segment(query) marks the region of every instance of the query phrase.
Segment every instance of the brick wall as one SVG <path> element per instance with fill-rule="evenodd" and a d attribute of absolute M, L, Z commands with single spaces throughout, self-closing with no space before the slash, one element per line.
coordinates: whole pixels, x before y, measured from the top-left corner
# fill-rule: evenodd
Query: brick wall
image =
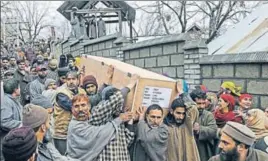
<path fill-rule="evenodd" d="M 201 65 L 201 83 L 207 86 L 209 90 L 215 91 L 219 90 L 220 85 L 225 81 L 232 81 L 239 85 L 243 87 L 242 90 L 243 93 L 251 93 L 254 97 L 254 107 L 263 108 L 268 106 L 268 63 L 267 65 L 268 59 L 268 53 L 246 53 L 248 54 L 242 53 L 244 54 L 240 54 L 209 56 L 203 58 L 200 63 Z"/>

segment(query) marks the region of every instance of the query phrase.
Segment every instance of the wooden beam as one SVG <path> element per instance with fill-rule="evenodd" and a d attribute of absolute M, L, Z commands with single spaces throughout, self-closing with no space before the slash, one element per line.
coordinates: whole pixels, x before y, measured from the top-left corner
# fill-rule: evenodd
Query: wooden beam
<path fill-rule="evenodd" d="M 118 17 L 118 15 L 103 15 L 101 16 L 96 16 L 98 19 L 100 17 L 105 18 Z M 85 18 L 93 18 L 93 16 L 82 16 Z"/>
<path fill-rule="evenodd" d="M 79 14 L 86 13 L 103 13 L 116 12 L 121 11 L 121 8 L 104 8 L 102 9 L 81 9 L 75 12 Z M 73 11 L 71 10 L 65 10 L 64 12 L 68 13 Z"/>
<path fill-rule="evenodd" d="M 107 21 L 103 21 L 108 24 L 109 23 L 118 23 L 120 21 L 118 20 L 111 20 Z"/>

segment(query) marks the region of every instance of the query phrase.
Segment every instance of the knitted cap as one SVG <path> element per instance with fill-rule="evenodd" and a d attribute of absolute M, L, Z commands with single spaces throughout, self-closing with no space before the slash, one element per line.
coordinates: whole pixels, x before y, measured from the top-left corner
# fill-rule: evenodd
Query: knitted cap
<path fill-rule="evenodd" d="M 22 121 L 24 126 L 30 126 L 31 128 L 35 128 L 40 126 L 45 123 L 48 118 L 48 111 L 43 108 L 37 105 L 32 104 L 28 104 L 24 106 L 23 113 L 23 117 Z"/>
<path fill-rule="evenodd" d="M 49 67 L 53 67 L 56 68 L 58 64 L 58 63 L 57 59 L 52 59 L 51 61 L 50 59 L 49 66 Z"/>
<path fill-rule="evenodd" d="M 229 104 L 229 110 L 232 111 L 234 110 L 235 104 L 235 100 L 233 96 L 229 94 L 223 94 L 219 97 L 221 98 L 226 102 L 230 103 Z"/>
<path fill-rule="evenodd" d="M 229 136 L 233 138 L 233 139 L 250 146 L 252 146 L 254 142 L 256 137 L 254 133 L 246 126 L 239 123 L 234 122 L 230 121 L 229 120 L 223 128 L 222 131 L 223 132 Z"/>
<path fill-rule="evenodd" d="M 64 76 L 69 72 L 69 68 L 63 67 L 65 68 L 60 68 L 58 69 L 58 73 L 59 77 Z"/>
<path fill-rule="evenodd" d="M 46 109 L 54 107 L 53 106 L 53 105 L 50 100 L 46 97 L 40 94 L 36 96 L 35 96 L 33 100 L 31 102 L 32 104 L 42 107 Z"/>
<path fill-rule="evenodd" d="M 51 83 L 55 83 L 57 82 L 53 79 L 47 78 L 49 79 L 46 79 L 45 84 L 45 88 L 46 90 Z"/>
<path fill-rule="evenodd" d="M 14 161 L 24 161 L 30 159 L 33 154 L 37 151 L 37 139 L 33 130 L 31 127 L 19 127 L 21 128 L 16 128 L 11 130 L 4 138 L 2 144 L 2 150 L 5 160 Z"/>
<path fill-rule="evenodd" d="M 88 75 L 84 77 L 83 82 L 83 86 L 85 89 L 87 85 L 90 84 L 94 84 L 98 89 L 98 85 L 96 79 L 93 75 Z"/>

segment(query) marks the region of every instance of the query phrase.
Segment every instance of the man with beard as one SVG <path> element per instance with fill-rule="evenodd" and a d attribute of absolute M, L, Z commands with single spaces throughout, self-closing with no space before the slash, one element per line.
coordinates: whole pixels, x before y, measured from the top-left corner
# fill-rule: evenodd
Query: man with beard
<path fill-rule="evenodd" d="M 168 138 L 168 127 L 163 123 L 163 119 L 164 115 L 163 110 L 159 105 L 155 104 L 149 106 L 147 110 L 145 109 L 140 108 L 138 111 L 139 115 L 139 122 L 137 125 L 136 136 L 136 140 L 134 144 L 133 155 L 133 161 L 166 161 L 166 157 Z"/>
<path fill-rule="evenodd" d="M 9 63 L 10 61 L 10 68 L 16 70 L 17 68 L 17 64 L 15 56 L 11 56 L 10 59 Z"/>
<path fill-rule="evenodd" d="M 71 101 L 74 96 L 78 94 L 86 94 L 86 93 L 82 88 L 78 87 L 78 76 L 77 72 L 76 72 L 71 71 L 66 74 L 66 86 L 63 86 L 59 88 L 56 96 L 56 100 L 54 108 L 54 136 L 53 135 L 55 146 L 59 151 L 62 155 L 64 155 L 66 151 L 66 142 L 69 123 L 71 119 L 72 115 L 71 111 L 72 107 L 72 101 Z"/>
<path fill-rule="evenodd" d="M 197 145 L 201 161 L 206 161 L 214 155 L 214 150 L 215 152 L 214 145 L 215 147 L 214 139 L 216 139 L 217 129 L 217 127 L 216 122 L 212 113 L 206 110 L 205 111 L 206 105 L 206 93 L 199 89 L 198 89 L 191 91 L 190 95 L 192 99 L 196 103 L 199 113 L 199 121 L 194 123 L 194 128 L 193 128 Z"/>
<path fill-rule="evenodd" d="M 133 114 L 129 112 L 125 113 L 122 113 L 117 117 L 108 122 L 105 123 L 99 126 L 95 126 L 90 123 L 91 113 L 90 107 L 90 103 L 88 98 L 85 94 L 81 94 L 75 96 L 72 101 L 72 111 L 73 117 L 70 123 L 68 131 L 68 137 L 67 155 L 73 158 L 78 159 L 82 161 L 93 161 L 102 160 L 97 158 L 102 152 L 106 150 L 106 146 L 111 142 L 116 139 L 117 139 L 116 134 L 120 131 L 119 127 L 125 122 L 129 121 L 133 118 Z M 102 103 L 99 103 L 103 106 L 108 106 L 114 108 L 118 106 L 122 106 L 123 98 L 122 94 L 118 91 L 113 94 L 109 99 Z M 112 154 L 114 153 L 109 153 L 114 157 L 118 157 Z M 116 146 L 124 146 L 120 144 Z M 110 160 L 107 157 L 106 160 Z"/>
<path fill-rule="evenodd" d="M 44 65 L 40 65 L 36 68 L 38 75 L 37 79 L 36 79 L 30 83 L 29 92 L 30 90 L 30 100 L 33 100 L 35 96 L 39 95 L 37 94 L 42 94 L 42 93 L 45 89 L 45 84 L 47 73 L 47 67 Z"/>
<path fill-rule="evenodd" d="M 58 61 L 55 59 L 53 59 L 49 61 L 48 68 L 49 68 L 47 78 L 49 78 L 57 81 L 58 79 L 58 71 L 57 73 Z"/>
<path fill-rule="evenodd" d="M 180 97 L 176 99 L 172 102 L 170 111 L 164 120 L 164 122 L 168 127 L 169 134 L 168 141 L 167 157 L 167 161 L 200 161 L 200 159 L 197 147 L 194 136 L 193 129 L 193 124 L 196 120 L 195 116 L 194 116 L 196 112 L 198 113 L 197 107 L 195 106 L 187 107 L 187 102 L 185 102 L 183 98 L 180 95 Z"/>
<path fill-rule="evenodd" d="M 40 161 L 47 161 L 62 160 L 67 161 L 71 159 L 61 155 L 55 147 L 51 142 L 51 135 L 49 130 L 50 126 L 49 121 L 50 123 L 50 118 L 47 110 L 40 106 L 32 104 L 27 104 L 23 109 L 23 118 L 22 120 L 23 126 L 27 126 L 31 127 L 34 131 L 37 138 L 38 144 L 38 151 L 37 160 Z"/>
<path fill-rule="evenodd" d="M 88 75 L 84 77 L 83 82 L 83 87 L 85 90 L 90 100 L 91 105 L 91 109 L 92 108 L 98 104 L 101 100 L 101 90 L 107 85 L 103 85 L 103 86 L 98 92 L 98 85 L 95 77 L 91 75 Z"/>
<path fill-rule="evenodd" d="M 224 127 L 222 130 L 222 135 L 221 135 L 219 147 L 221 151 L 219 155 L 213 157 L 208 161 L 267 161 L 268 155 L 268 154 L 258 150 L 251 147 L 254 143 L 255 139 L 255 135 L 249 128 L 244 125 L 234 122 L 229 121 Z"/>

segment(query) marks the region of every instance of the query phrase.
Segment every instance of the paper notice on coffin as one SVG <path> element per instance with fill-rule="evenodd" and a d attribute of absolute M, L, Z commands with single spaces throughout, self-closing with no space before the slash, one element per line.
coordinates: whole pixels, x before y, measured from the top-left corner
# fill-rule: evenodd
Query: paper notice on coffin
<path fill-rule="evenodd" d="M 145 107 L 147 107 L 153 104 L 157 104 L 163 108 L 168 108 L 172 92 L 172 89 L 168 88 L 164 88 L 148 86 L 145 86 L 143 96 L 142 106 Z"/>

